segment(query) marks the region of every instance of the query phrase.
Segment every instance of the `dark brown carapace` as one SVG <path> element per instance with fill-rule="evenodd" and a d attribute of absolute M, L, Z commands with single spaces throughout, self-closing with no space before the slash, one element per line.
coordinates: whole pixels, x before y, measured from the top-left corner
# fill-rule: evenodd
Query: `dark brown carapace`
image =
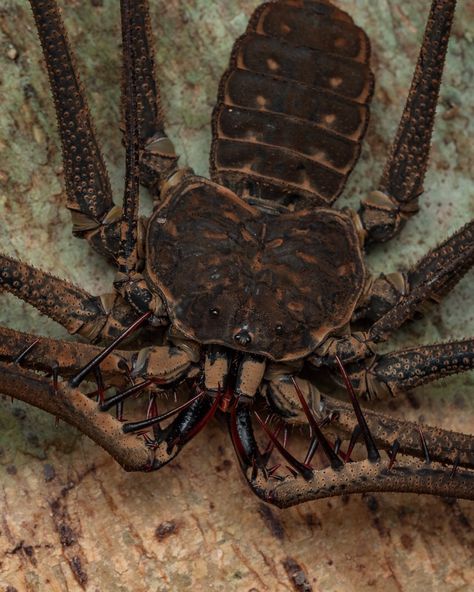
<path fill-rule="evenodd" d="M 213 118 L 210 181 L 180 167 L 172 143 L 165 133 L 159 93 L 154 74 L 153 50 L 147 0 L 121 0 L 123 56 L 123 105 L 126 154 L 126 173 L 123 207 L 116 206 L 59 10 L 54 0 L 30 0 L 50 79 L 62 145 L 68 207 L 72 214 L 73 230 L 118 267 L 113 292 L 99 297 L 6 256 L 1 256 L 0 285 L 94 345 L 57 341 L 0 328 L 2 392 L 41 408 L 74 425 L 107 450 L 126 470 L 155 470 L 172 460 L 216 413 L 225 418 L 243 473 L 253 491 L 266 501 L 283 507 L 326 496 L 372 491 L 420 492 L 474 499 L 474 437 L 402 421 L 361 408 L 359 399 L 393 395 L 444 376 L 474 368 L 474 339 L 379 354 L 374 349 L 429 302 L 440 300 L 474 263 L 474 222 L 469 223 L 407 271 L 371 277 L 366 269 L 365 250 L 396 235 L 409 217 L 416 213 L 428 161 L 435 112 L 456 0 L 433 0 L 418 63 L 398 131 L 379 184 L 355 211 L 332 208 L 359 156 L 373 92 L 369 40 L 351 17 L 327 0 L 278 0 L 258 6 L 244 35 L 235 42 L 229 66 L 222 79 Z M 303 459 L 288 451 L 285 424 L 306 425 L 310 443 Z M 122 421 L 123 405 L 139 394 L 147 410 L 134 421 Z M 149 187 L 155 206 L 149 219 L 139 218 L 139 184 Z M 184 400 L 171 410 L 158 409 L 167 392 L 178 390 Z M 327 395 L 331 380 L 349 401 Z"/>

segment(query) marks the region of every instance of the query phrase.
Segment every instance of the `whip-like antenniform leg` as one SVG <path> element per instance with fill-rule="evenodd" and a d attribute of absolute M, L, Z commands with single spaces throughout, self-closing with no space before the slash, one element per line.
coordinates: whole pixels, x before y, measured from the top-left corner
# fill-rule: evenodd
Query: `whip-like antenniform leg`
<path fill-rule="evenodd" d="M 301 463 L 287 453 L 285 460 L 291 464 L 292 475 L 284 477 L 276 475 L 273 470 L 267 468 L 268 457 L 260 452 L 254 437 L 250 410 L 243 406 L 238 406 L 230 420 L 230 433 L 245 477 L 254 493 L 264 500 L 280 507 L 287 507 L 315 499 L 345 494 L 383 491 L 424 493 L 474 499 L 474 438 L 436 430 L 429 434 L 429 443 L 434 445 L 432 455 L 423 433 L 418 430 L 418 446 L 414 454 L 410 452 L 413 424 L 375 415 L 365 418 L 354 397 L 352 405 L 359 412 L 356 416 L 343 403 L 338 410 L 339 402 L 333 402 L 336 423 L 338 411 L 348 415 L 341 424 L 348 434 L 355 425 L 360 435 L 365 434 L 367 452 L 372 460 L 350 462 L 335 462 L 335 452 L 321 432 L 312 438 L 315 442 L 319 441 L 331 467 L 315 471 L 306 463 Z M 378 439 L 387 449 L 389 437 L 393 437 L 389 459 L 381 459 L 373 445 Z M 424 462 L 403 456 L 397 457 L 398 452 L 424 458 Z M 443 450 L 443 440 L 449 443 L 448 455 Z M 308 423 L 314 426 L 315 418 L 308 415 Z M 307 405 L 304 410 L 307 415 L 313 414 Z M 447 462 L 452 465 L 451 471 L 442 464 Z M 397 437 L 404 436 L 403 447 Z M 373 433 L 371 429 L 374 421 L 377 432 Z M 455 451 L 456 442 L 460 445 L 461 451 Z M 463 458 L 462 469 L 460 460 L 461 454 Z M 280 445 L 279 452 L 284 452 Z"/>
<path fill-rule="evenodd" d="M 150 141 L 156 145 L 171 144 L 164 134 L 161 116 L 160 101 L 153 75 L 153 61 L 151 57 L 148 7 L 145 0 L 135 1 L 121 0 L 122 41 L 123 45 L 123 69 L 122 98 L 125 120 L 126 172 L 122 217 L 120 224 L 120 238 L 117 250 L 117 263 L 119 270 L 114 285 L 127 301 L 142 313 L 152 310 L 157 317 L 165 314 L 160 298 L 152 294 L 138 269 L 140 265 L 139 240 L 139 209 L 140 155 L 146 153 Z M 162 160 L 158 157 L 153 160 L 158 165 Z M 176 158 L 173 165 L 167 162 L 167 166 L 174 167 Z M 151 139 L 148 136 L 154 129 Z M 155 176 L 155 183 L 160 180 Z"/>
<path fill-rule="evenodd" d="M 362 202 L 359 214 L 368 242 L 385 242 L 394 236 L 401 228 L 405 220 L 415 213 L 418 208 L 417 199 L 423 191 L 423 183 L 429 160 L 431 138 L 447 48 L 457 0 L 433 0 L 430 13 L 409 95 L 390 154 L 377 190 Z"/>
<path fill-rule="evenodd" d="M 139 153 L 140 149 L 139 124 L 139 119 L 141 115 L 141 106 L 137 98 L 137 73 L 134 66 L 135 61 L 133 31 L 130 4 L 130 0 L 121 0 L 122 43 L 123 47 L 123 68 L 122 101 L 124 106 L 125 122 L 125 145 L 126 149 L 125 170 L 125 180 L 122 218 L 120 228 L 120 239 L 117 256 L 117 263 L 120 273 L 126 276 L 136 271 L 139 259 L 138 254 L 138 224 L 139 202 Z"/>
<path fill-rule="evenodd" d="M 59 133 L 61 138 L 68 207 L 72 213 L 73 231 L 76 235 L 87 239 L 96 250 L 114 259 L 117 255 L 120 239 L 122 214 L 121 209 L 114 204 L 111 187 L 103 157 L 99 147 L 89 109 L 57 2 L 53 0 L 30 0 L 48 71 L 57 116 Z M 148 4 L 147 0 L 132 1 L 127 9 L 122 2 L 122 11 L 128 11 L 123 26 L 124 39 L 129 35 L 135 56 L 128 57 L 125 46 L 123 68 L 124 74 L 123 103 L 125 111 L 131 95 L 126 75 L 133 71 L 136 81 L 136 101 L 140 114 L 138 122 L 138 136 L 142 146 L 140 182 L 150 186 L 158 194 L 160 183 L 176 170 L 177 158 L 172 144 L 165 134 L 160 96 L 154 76 L 153 49 Z M 126 144 L 130 144 L 130 134 L 127 133 Z M 126 185 L 131 180 L 130 173 Z"/>
<path fill-rule="evenodd" d="M 124 46 L 124 71 L 127 75 L 124 85 L 124 105 L 126 113 L 126 143 L 127 161 L 123 211 L 114 205 L 110 184 L 102 155 L 99 148 L 84 92 L 82 88 L 59 9 L 55 0 L 30 0 L 47 67 L 57 115 L 62 147 L 67 195 L 67 207 L 71 210 L 75 234 L 87 239 L 96 250 L 116 260 L 127 279 L 136 268 L 139 260 L 138 203 L 138 181 L 139 139 L 144 132 L 145 120 L 150 121 L 150 95 L 145 109 L 146 89 L 150 87 L 150 75 L 146 74 L 144 47 L 150 48 L 144 40 L 147 19 L 146 2 L 122 3 Z M 144 291 L 139 278 L 134 278 L 133 285 L 127 290 L 133 292 L 130 302 L 141 312 L 148 309 L 148 303 L 152 299 L 148 291 Z M 161 313 L 161 303 L 152 302 L 151 309 Z M 137 19 L 138 26 L 133 26 L 133 18 Z M 155 112 L 159 113 L 159 99 Z M 135 43 L 138 48 L 132 52 Z M 118 288 L 123 283 L 121 278 Z"/>

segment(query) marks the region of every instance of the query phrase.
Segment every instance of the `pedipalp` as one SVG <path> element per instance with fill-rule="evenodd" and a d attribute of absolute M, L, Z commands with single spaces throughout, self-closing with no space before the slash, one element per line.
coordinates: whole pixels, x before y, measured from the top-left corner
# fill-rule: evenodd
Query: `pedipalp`
<path fill-rule="evenodd" d="M 330 428 L 345 438 L 350 437 L 349 446 L 342 462 L 337 455 L 339 436 L 334 445 L 330 445 L 321 431 L 303 397 L 298 393 L 303 408 L 312 431 L 317 426 L 318 432 L 311 440 L 310 448 L 302 464 L 280 443 L 278 439 L 257 415 L 257 420 L 278 450 L 294 469 L 288 477 L 275 474 L 280 465 L 275 465 L 269 473 L 266 467 L 270 457 L 261 453 L 254 435 L 250 411 L 244 406 L 238 406 L 230 420 L 230 433 L 245 477 L 252 490 L 264 500 L 280 507 L 287 507 L 303 502 L 341 494 L 383 491 L 395 491 L 449 495 L 474 500 L 474 437 L 433 428 L 423 427 L 422 432 L 419 425 L 383 416 L 370 411 L 362 412 L 354 393 L 350 394 L 351 404 L 323 397 L 326 412 L 331 414 Z M 316 439 L 323 445 L 330 467 L 312 471 L 308 465 L 310 451 L 313 455 Z M 351 461 L 351 453 L 360 434 L 364 434 L 368 459 Z M 382 459 L 377 450 L 377 445 L 387 451 L 387 460 Z M 451 473 L 445 469 L 446 464 L 451 465 Z M 448 441 L 449 450 L 445 449 Z"/>

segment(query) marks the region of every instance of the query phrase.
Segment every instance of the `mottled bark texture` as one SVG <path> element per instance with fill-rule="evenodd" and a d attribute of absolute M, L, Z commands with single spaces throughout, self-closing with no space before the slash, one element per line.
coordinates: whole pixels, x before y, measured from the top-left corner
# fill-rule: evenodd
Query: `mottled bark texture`
<path fill-rule="evenodd" d="M 182 454 L 178 461 L 156 474 L 129 475 L 79 432 L 22 403 L 0 401 L 0 587 L 7 591 L 80 590 L 160 591 L 193 590 L 279 591 L 359 591 L 469 590 L 474 577 L 472 562 L 472 504 L 412 495 L 371 495 L 317 502 L 283 511 L 267 507 L 254 498 L 241 480 L 227 433 L 216 423 L 208 427 Z M 62 182 L 59 142 L 47 79 L 27 0 L 4 0 L 0 9 L 0 250 L 77 284 L 92 294 L 110 291 L 113 272 L 85 242 L 73 239 Z M 200 173 L 206 172 L 210 138 L 210 118 L 221 73 L 225 70 L 233 40 L 242 32 L 257 1 L 151 0 L 168 133 L 184 159 Z M 459 2 L 442 91 L 431 162 L 419 211 L 396 239 L 376 250 L 370 260 L 374 273 L 389 273 L 400 267 L 408 269 L 430 249 L 467 222 L 474 214 L 472 182 L 474 117 L 473 76 L 474 1 Z M 392 0 L 338 0 L 338 5 L 349 12 L 372 40 L 376 86 L 367 142 L 341 202 L 355 207 L 376 186 L 407 94 L 430 2 L 400 2 Z M 61 1 L 66 17 L 116 196 L 122 195 L 123 153 L 118 125 L 120 118 L 119 6 L 115 0 Z M 468 373 L 389 402 L 389 411 L 411 419 L 472 433 L 474 380 Z M 424 320 L 408 326 L 386 345 L 389 350 L 474 335 L 472 272 Z M 1 294 L 1 324 L 48 336 L 65 337 L 65 332 L 11 296 Z"/>

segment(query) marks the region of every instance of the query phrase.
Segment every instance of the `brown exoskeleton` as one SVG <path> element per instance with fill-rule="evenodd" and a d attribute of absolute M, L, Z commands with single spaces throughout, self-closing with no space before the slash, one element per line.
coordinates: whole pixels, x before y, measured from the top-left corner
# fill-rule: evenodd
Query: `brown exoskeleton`
<path fill-rule="evenodd" d="M 0 329 L 2 392 L 47 410 L 72 424 L 103 446 L 128 470 L 155 470 L 169 462 L 218 410 L 227 415 L 231 437 L 245 475 L 254 492 L 281 507 L 333 494 L 369 491 L 413 491 L 474 498 L 474 446 L 470 436 L 412 424 L 360 409 L 357 395 L 393 394 L 474 366 L 474 341 L 468 340 L 378 355 L 373 350 L 426 303 L 440 298 L 457 283 L 474 261 L 474 223 L 468 224 L 406 272 L 369 278 L 364 261 L 364 247 L 391 239 L 416 211 L 428 160 L 434 116 L 455 5 L 454 0 L 434 0 L 412 86 L 393 147 L 377 189 L 362 202 L 358 212 L 332 209 L 359 155 L 373 89 L 368 38 L 349 16 L 326 0 L 281 0 L 264 4 L 255 11 L 245 35 L 236 42 L 229 67 L 222 80 L 213 119 L 211 182 L 181 167 L 166 132 L 154 72 L 147 0 L 122 0 L 126 174 L 123 208 L 114 205 L 107 174 L 55 0 L 30 0 L 52 85 L 62 144 L 67 196 L 74 232 L 117 265 L 114 293 L 99 297 L 6 256 L 1 256 L 0 285 L 75 333 L 104 347 L 54 341 Z M 305 459 L 298 461 L 261 418 L 260 406 L 267 405 L 283 422 L 309 424 L 312 439 Z M 151 395 L 146 419 L 122 423 L 107 412 L 140 392 Z M 156 394 L 186 380 L 192 384 L 188 400 L 172 412 L 157 413 Z M 319 386 L 318 377 L 323 371 L 347 386 L 351 405 L 329 397 Z M 138 218 L 138 182 L 150 188 L 155 200 L 153 214 L 145 221 Z M 291 474 L 284 477 L 268 466 L 272 447 L 291 465 Z M 344 454 L 321 430 L 327 423 L 351 442 Z M 272 445 L 261 453 L 253 433 L 253 417 Z M 325 470 L 314 470 L 310 464 L 319 445 L 330 464 Z M 351 451 L 359 438 L 365 442 L 367 460 L 351 461 Z M 133 349 L 133 339 L 140 328 L 146 330 L 147 347 Z M 78 387 L 95 378 L 98 386 L 92 397 Z M 106 398 L 106 383 L 117 390 Z M 382 460 L 378 447 L 390 452 Z M 118 347 L 128 337 L 127 350 Z"/>

